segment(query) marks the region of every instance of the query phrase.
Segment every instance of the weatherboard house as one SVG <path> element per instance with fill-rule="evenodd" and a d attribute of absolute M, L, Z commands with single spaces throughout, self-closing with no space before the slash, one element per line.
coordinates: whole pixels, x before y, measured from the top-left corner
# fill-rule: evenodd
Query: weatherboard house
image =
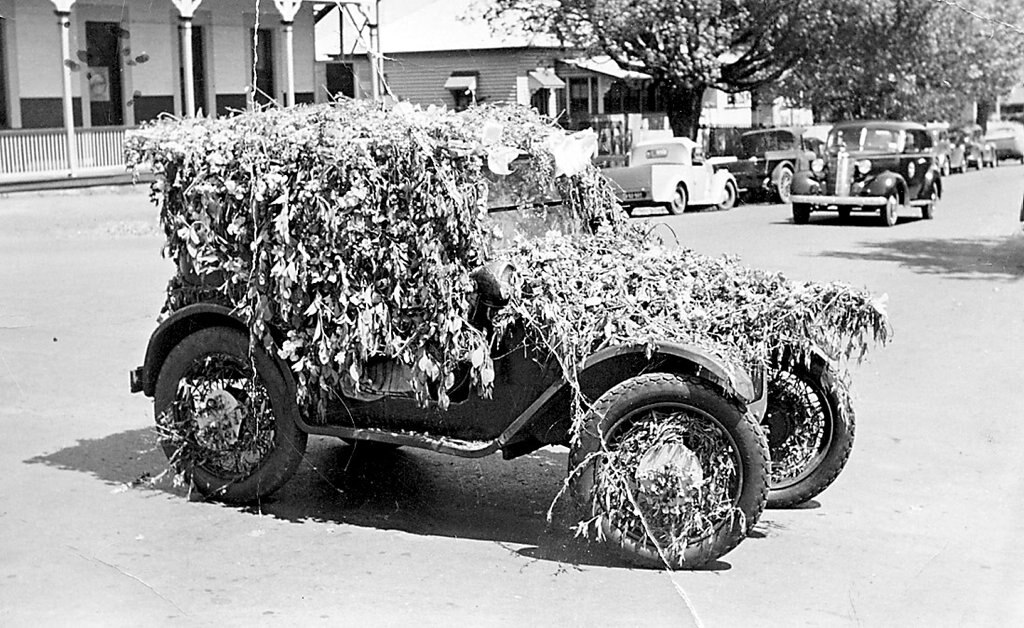
<path fill-rule="evenodd" d="M 64 176 L 86 176 L 125 171 L 121 153 L 125 130 L 163 114 L 184 115 L 197 112 L 215 116 L 246 108 L 251 101 L 308 102 L 315 100 L 314 5 L 297 0 L 87 0 L 0 0 L 0 183 Z"/>

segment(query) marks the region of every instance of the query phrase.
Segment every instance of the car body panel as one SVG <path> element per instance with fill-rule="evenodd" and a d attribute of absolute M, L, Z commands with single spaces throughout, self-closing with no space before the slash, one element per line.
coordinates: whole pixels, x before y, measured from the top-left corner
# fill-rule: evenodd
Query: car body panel
<path fill-rule="evenodd" d="M 730 181 L 735 185 L 735 179 L 730 173 L 716 169 L 704 160 L 698 145 L 688 138 L 674 138 L 670 140 L 640 144 L 630 149 L 630 166 L 604 169 L 604 173 L 617 188 L 620 201 L 626 207 L 659 205 L 666 206 L 671 205 L 677 185 L 683 185 L 687 191 L 689 206 L 707 206 L 719 204 L 726 199 L 726 187 Z"/>

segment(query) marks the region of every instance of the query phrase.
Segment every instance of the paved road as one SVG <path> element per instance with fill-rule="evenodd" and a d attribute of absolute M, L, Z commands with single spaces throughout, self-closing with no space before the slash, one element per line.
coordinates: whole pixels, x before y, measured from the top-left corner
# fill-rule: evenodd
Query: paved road
<path fill-rule="evenodd" d="M 1024 514 L 1024 432 L 1018 427 L 1024 398 L 1024 239 L 1016 236 L 1024 166 L 952 176 L 934 221 L 907 216 L 889 230 L 867 217 L 844 226 L 826 214 L 795 227 L 783 205 L 746 205 L 729 212 L 641 218 L 700 252 L 739 254 L 749 264 L 778 269 L 797 279 L 842 280 L 888 295 L 896 340 L 853 371 L 859 440 L 841 479 L 806 509 L 767 512 L 751 537 L 710 571 L 670 573 L 629 568 L 545 526 L 544 513 L 565 472 L 566 452 L 545 450 L 516 461 L 465 461 L 407 449 L 376 459 L 330 439 L 312 439 L 306 464 L 272 503 L 248 511 L 200 501 L 163 481 L 151 490 L 125 485 L 165 467 L 151 435 L 151 403 L 127 392 L 127 371 L 140 362 L 171 268 L 159 255 L 161 235 L 144 192 L 0 197 L 0 625 L 444 625 L 887 626 L 1020 625 L 1024 618 L 1024 550 L 1016 517 Z"/>

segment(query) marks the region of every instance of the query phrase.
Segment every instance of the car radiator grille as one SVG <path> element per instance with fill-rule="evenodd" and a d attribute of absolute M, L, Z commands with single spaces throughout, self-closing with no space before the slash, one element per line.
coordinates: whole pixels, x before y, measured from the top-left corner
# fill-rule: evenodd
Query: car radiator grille
<path fill-rule="evenodd" d="M 835 173 L 835 180 L 833 194 L 837 196 L 845 196 L 849 195 L 853 174 L 853 164 L 847 152 L 841 152 L 836 156 L 831 164 L 830 171 Z"/>

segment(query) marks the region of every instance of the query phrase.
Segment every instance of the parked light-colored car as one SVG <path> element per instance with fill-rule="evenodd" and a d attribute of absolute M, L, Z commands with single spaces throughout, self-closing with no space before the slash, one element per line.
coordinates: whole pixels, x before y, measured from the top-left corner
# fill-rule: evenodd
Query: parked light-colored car
<path fill-rule="evenodd" d="M 1018 159 L 1024 161 L 1024 124 L 1010 121 L 989 122 L 984 138 L 985 144 L 990 144 L 994 147 L 996 159 Z"/>
<path fill-rule="evenodd" d="M 964 172 L 971 167 L 978 169 L 987 166 L 993 167 L 997 165 L 997 157 L 994 144 L 984 141 L 983 131 L 980 125 L 970 124 L 951 130 L 951 137 L 952 144 L 950 162 L 951 170 L 957 172 Z"/>
<path fill-rule="evenodd" d="M 636 145 L 630 150 L 629 166 L 620 168 L 609 168 L 603 172 L 618 188 L 618 195 L 621 203 L 629 214 L 634 208 L 644 206 L 663 206 L 672 214 L 679 214 L 691 207 L 714 206 L 722 210 L 729 209 L 735 205 L 738 195 L 738 188 L 734 176 L 725 170 L 716 170 L 705 158 L 698 144 L 689 138 L 671 138 L 673 139 Z"/>

